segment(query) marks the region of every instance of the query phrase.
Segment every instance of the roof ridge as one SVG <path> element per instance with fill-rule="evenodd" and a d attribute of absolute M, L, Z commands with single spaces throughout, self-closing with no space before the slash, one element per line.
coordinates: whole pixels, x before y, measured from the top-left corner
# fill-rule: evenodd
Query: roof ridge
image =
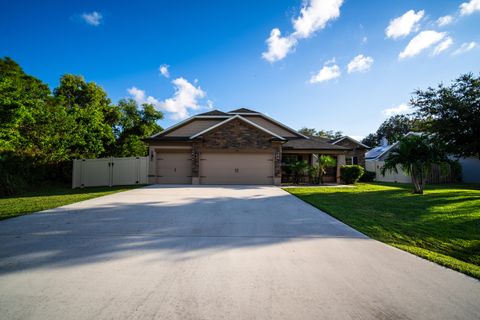
<path fill-rule="evenodd" d="M 240 108 L 227 112 L 230 113 L 251 113 L 260 114 L 260 112 L 245 108 Z"/>

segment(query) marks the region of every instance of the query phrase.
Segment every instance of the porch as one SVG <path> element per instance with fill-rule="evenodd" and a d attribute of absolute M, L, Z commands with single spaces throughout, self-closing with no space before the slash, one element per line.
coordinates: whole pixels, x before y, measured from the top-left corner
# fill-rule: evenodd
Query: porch
<path fill-rule="evenodd" d="M 328 155 L 335 159 L 335 166 L 327 168 L 323 180 L 324 183 L 340 183 L 340 167 L 346 164 L 345 153 L 333 152 L 330 150 L 325 150 L 321 151 L 317 150 L 283 150 L 281 164 L 281 182 L 285 184 L 317 184 L 320 182 L 306 170 L 302 173 L 297 172 L 295 169 L 295 164 L 302 161 L 311 166 L 315 164 L 321 155 Z"/>

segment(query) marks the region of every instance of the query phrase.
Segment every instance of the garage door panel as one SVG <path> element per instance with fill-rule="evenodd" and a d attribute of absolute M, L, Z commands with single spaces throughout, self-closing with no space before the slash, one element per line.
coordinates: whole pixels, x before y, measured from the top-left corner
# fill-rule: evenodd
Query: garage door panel
<path fill-rule="evenodd" d="M 268 185 L 273 183 L 273 155 L 268 153 L 207 153 L 201 155 L 200 170 L 200 180 L 202 184 L 264 184 Z"/>
<path fill-rule="evenodd" d="M 157 179 L 158 183 L 169 184 L 191 184 L 192 180 L 191 179 L 192 162 L 190 153 L 185 152 L 179 153 L 157 153 Z"/>

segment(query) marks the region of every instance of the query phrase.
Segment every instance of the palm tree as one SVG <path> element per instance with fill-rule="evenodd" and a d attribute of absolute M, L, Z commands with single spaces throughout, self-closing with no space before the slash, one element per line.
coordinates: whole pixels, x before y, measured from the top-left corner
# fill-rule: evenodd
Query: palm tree
<path fill-rule="evenodd" d="M 398 147 L 391 151 L 386 159 L 381 171 L 384 176 L 387 170 L 398 173 L 398 166 L 400 166 L 405 172 L 411 176 L 414 189 L 413 194 L 423 194 L 427 176 L 433 164 L 437 164 L 444 166 L 448 163 L 448 159 L 441 147 L 426 136 L 418 135 L 414 135 L 405 137 L 399 140 Z"/>
<path fill-rule="evenodd" d="M 336 159 L 331 156 L 327 155 L 321 155 L 318 159 L 316 166 L 318 166 L 319 181 L 322 185 L 324 183 L 323 178 L 326 173 L 327 168 L 336 166 Z"/>
<path fill-rule="evenodd" d="M 301 179 L 306 173 L 308 169 L 308 164 L 306 161 L 302 160 L 301 160 L 293 163 L 291 167 L 294 177 L 294 183 L 297 184 L 299 183 Z"/>

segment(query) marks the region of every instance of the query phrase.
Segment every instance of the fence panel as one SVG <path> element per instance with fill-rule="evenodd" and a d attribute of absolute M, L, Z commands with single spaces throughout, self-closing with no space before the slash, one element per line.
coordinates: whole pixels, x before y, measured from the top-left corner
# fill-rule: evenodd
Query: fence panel
<path fill-rule="evenodd" d="M 73 164 L 72 183 L 73 188 L 81 187 L 100 186 L 129 185 L 147 183 L 148 163 L 148 157 L 130 157 L 128 158 L 110 158 L 74 160 Z"/>

